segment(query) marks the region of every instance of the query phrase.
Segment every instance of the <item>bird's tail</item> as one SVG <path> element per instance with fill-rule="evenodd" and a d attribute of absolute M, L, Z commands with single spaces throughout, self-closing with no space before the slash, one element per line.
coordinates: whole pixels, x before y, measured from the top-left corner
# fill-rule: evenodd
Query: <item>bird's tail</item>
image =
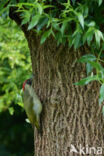
<path fill-rule="evenodd" d="M 42 136 L 42 123 L 40 119 L 41 115 L 40 118 L 38 115 L 37 117 L 37 121 L 35 122 L 35 126 L 37 129 L 39 134 Z"/>

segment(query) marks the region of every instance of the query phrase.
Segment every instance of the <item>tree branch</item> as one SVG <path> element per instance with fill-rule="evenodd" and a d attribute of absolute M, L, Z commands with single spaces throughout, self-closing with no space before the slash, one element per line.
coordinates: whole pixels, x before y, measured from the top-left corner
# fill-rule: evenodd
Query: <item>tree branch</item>
<path fill-rule="evenodd" d="M 27 24 L 21 25 L 22 19 L 19 12 L 17 12 L 18 8 L 19 7 L 10 7 L 9 12 L 9 17 L 16 22 L 19 27 L 20 25 L 20 27 L 23 31 L 25 34 L 27 31 L 28 24 L 27 26 Z"/>

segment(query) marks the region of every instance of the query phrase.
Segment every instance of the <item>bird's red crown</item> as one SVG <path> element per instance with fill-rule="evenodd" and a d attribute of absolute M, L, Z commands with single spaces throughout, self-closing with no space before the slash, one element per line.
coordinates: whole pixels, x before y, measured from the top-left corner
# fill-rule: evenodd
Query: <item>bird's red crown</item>
<path fill-rule="evenodd" d="M 23 91 L 25 90 L 25 86 L 27 82 L 27 80 L 25 80 L 22 87 Z"/>

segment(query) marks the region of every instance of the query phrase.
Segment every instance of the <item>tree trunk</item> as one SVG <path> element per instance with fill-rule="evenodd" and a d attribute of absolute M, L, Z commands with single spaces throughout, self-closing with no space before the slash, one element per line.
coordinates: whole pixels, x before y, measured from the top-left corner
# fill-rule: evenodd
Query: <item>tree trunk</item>
<path fill-rule="evenodd" d="M 99 85 L 96 81 L 85 86 L 77 86 L 73 84 L 78 81 L 82 78 L 86 77 L 85 65 L 80 64 L 76 62 L 78 58 L 87 53 L 88 53 L 88 49 L 84 47 L 76 51 L 69 49 L 67 45 L 65 46 L 57 46 L 56 42 L 53 38 L 49 38 L 43 45 L 40 45 L 40 40 L 38 36 L 32 31 L 26 31 L 26 29 L 22 28 L 25 34 L 30 49 L 32 64 L 33 72 L 35 76 L 34 85 L 35 90 L 41 101 L 43 105 L 43 110 L 41 120 L 42 118 L 42 127 L 43 135 L 41 136 L 38 134 L 36 128 L 34 132 L 35 137 L 34 141 L 35 151 L 35 156 L 71 156 L 88 155 L 93 156 L 98 154 L 102 156 L 104 155 L 103 146 L 104 148 L 104 120 L 102 114 L 102 107 L 98 103 L 99 89 Z M 76 148 L 76 153 L 70 150 Z"/>
<path fill-rule="evenodd" d="M 83 48 L 76 51 L 70 49 L 66 46 L 57 46 L 55 41 L 51 38 L 46 41 L 43 45 L 40 45 L 40 41 L 38 37 L 33 37 L 36 35 L 32 33 L 30 35 L 26 35 L 28 42 L 31 54 L 32 64 L 33 70 L 35 77 L 34 87 L 43 105 L 42 120 L 42 124 L 43 136 L 39 136 L 35 129 L 34 133 L 35 137 L 34 143 L 35 149 L 35 156 L 64 156 L 89 155 L 91 156 L 100 154 L 103 155 L 103 149 L 102 152 L 100 147 L 104 148 L 103 147 L 104 143 L 104 120 L 102 114 L 102 107 L 98 105 L 99 88 L 99 84 L 95 82 L 83 87 L 77 86 L 73 84 L 86 76 L 85 65 L 79 64 L 75 61 L 82 55 L 88 53 L 87 48 Z M 71 152 L 73 145 L 77 149 L 78 153 Z M 92 149 L 90 148 L 95 147 Z M 84 149 L 81 148 L 84 147 Z"/>

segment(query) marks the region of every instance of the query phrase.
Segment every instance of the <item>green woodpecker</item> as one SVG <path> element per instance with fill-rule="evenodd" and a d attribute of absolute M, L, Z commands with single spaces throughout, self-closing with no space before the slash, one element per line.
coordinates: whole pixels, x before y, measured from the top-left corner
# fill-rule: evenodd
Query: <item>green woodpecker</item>
<path fill-rule="evenodd" d="M 30 79 L 25 80 L 25 82 L 23 84 L 23 96 L 24 108 L 26 112 L 27 116 L 33 127 L 35 126 L 38 130 L 39 132 L 40 130 L 40 115 L 42 111 L 42 105 L 32 86 L 32 78 Z"/>

